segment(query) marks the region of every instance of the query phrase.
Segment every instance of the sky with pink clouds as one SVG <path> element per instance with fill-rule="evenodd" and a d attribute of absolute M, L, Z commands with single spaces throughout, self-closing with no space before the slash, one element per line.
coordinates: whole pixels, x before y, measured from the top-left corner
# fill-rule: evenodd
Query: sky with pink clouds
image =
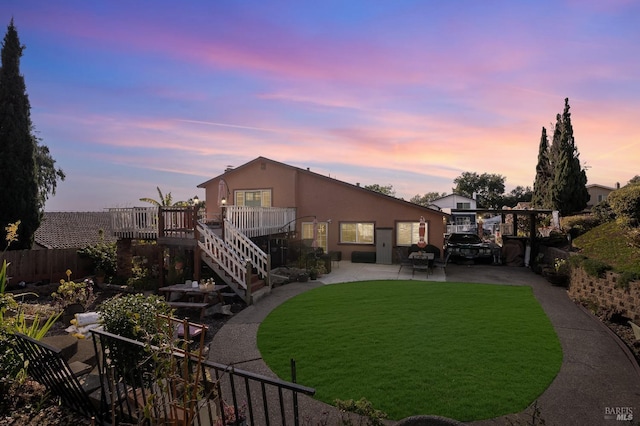
<path fill-rule="evenodd" d="M 239 166 L 259 156 L 315 171 L 351 183 L 393 185 L 397 196 L 407 199 L 431 191 L 451 193 L 454 179 L 465 171 L 505 175 L 507 190 L 533 184 L 542 125 L 549 130 L 569 97 L 575 139 L 589 182 L 614 187 L 640 173 L 640 3 L 629 0 L 509 1 L 256 1 L 62 1 L 0 0 L 2 34 L 13 17 L 22 44 L 26 46 L 21 62 L 35 128 L 67 177 L 47 204 L 46 211 L 98 211 L 104 208 L 141 206 L 140 197 L 157 198 L 156 185 L 179 201 L 205 194 L 196 185 L 222 173 L 227 166 Z"/>

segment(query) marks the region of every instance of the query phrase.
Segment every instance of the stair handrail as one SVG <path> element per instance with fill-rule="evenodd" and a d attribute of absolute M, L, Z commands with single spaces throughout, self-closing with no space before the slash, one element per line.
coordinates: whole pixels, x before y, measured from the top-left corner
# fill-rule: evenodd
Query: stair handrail
<path fill-rule="evenodd" d="M 224 236 L 225 242 L 231 246 L 241 257 L 250 261 L 260 277 L 268 282 L 269 273 L 270 267 L 268 254 L 264 252 L 261 248 L 252 241 L 241 231 L 228 220 L 224 218 Z"/>
<path fill-rule="evenodd" d="M 249 259 L 242 258 L 234 249 L 233 247 L 224 241 L 211 230 L 205 223 L 198 221 L 197 229 L 201 238 L 198 241 L 199 247 L 208 255 L 235 281 L 244 289 L 247 290 L 247 263 Z"/>

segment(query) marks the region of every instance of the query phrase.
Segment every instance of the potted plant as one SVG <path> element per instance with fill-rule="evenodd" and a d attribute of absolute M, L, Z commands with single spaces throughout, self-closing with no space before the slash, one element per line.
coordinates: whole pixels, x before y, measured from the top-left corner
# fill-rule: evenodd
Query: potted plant
<path fill-rule="evenodd" d="M 75 282 L 71 280 L 72 270 L 66 270 L 67 279 L 60 279 L 60 285 L 56 291 L 51 295 L 55 305 L 63 311 L 63 321 L 67 324 L 73 319 L 76 313 L 84 312 L 95 300 L 95 296 L 93 290 L 93 282 L 90 278 L 80 282 Z"/>
<path fill-rule="evenodd" d="M 548 281 L 553 285 L 562 286 L 566 286 L 568 283 L 570 270 L 570 266 L 566 259 L 556 258 L 554 262 L 553 268 L 547 268 L 543 270 L 543 274 Z"/>
<path fill-rule="evenodd" d="M 309 277 L 311 280 L 315 280 L 317 279 L 319 274 L 318 269 L 314 268 L 311 268 L 309 271 Z"/>
<path fill-rule="evenodd" d="M 222 407 L 222 416 L 217 419 L 215 425 L 218 426 L 246 426 L 246 403 L 242 405 L 237 407 L 237 413 L 235 407 L 229 404 L 223 400 L 221 403 Z"/>

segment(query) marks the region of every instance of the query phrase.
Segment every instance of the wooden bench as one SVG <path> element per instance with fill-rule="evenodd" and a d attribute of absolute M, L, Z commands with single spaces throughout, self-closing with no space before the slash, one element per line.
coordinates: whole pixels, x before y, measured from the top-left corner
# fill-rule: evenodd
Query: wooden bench
<path fill-rule="evenodd" d="M 203 302 L 167 302 L 172 307 L 178 309 L 189 309 L 200 310 L 200 319 L 204 318 L 207 308 L 214 306 L 214 304 Z"/>

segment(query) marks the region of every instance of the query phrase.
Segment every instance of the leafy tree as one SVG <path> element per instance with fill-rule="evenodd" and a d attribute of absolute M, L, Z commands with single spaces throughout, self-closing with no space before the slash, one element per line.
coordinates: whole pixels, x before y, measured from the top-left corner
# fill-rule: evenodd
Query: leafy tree
<path fill-rule="evenodd" d="M 494 174 L 484 173 L 480 175 L 475 172 L 463 172 L 462 175 L 454 179 L 454 184 L 457 186 L 452 189 L 454 193 L 466 196 L 472 198 L 476 193 L 476 200 L 479 207 L 486 208 L 497 208 L 501 207 L 501 202 L 505 189 L 505 177 L 498 174 Z"/>
<path fill-rule="evenodd" d="M 378 184 L 374 184 L 370 185 L 365 185 L 364 188 L 372 191 L 382 193 L 382 194 L 394 197 L 396 193 L 391 184 L 384 186 L 382 186 Z"/>
<path fill-rule="evenodd" d="M 32 246 L 34 234 L 40 224 L 42 203 L 40 202 L 38 163 L 36 159 L 37 143 L 31 132 L 30 105 L 23 76 L 20 73 L 20 60 L 24 47 L 20 43 L 12 18 L 2 44 L 0 76 L 0 182 L 3 201 L 0 205 L 0 223 L 11 223 L 21 220 L 21 227 L 18 241 L 10 247 L 14 249 L 28 249 Z M 0 228 L 0 248 L 6 248 L 5 237 L 6 231 Z"/>
<path fill-rule="evenodd" d="M 529 202 L 532 200 L 533 192 L 531 187 L 516 186 L 512 191 L 502 197 L 501 205 L 504 206 L 512 207 L 516 206 L 520 202 Z"/>
<path fill-rule="evenodd" d="M 566 216 L 581 211 L 586 207 L 589 197 L 586 187 L 587 179 L 586 174 L 580 164 L 578 152 L 574 141 L 569 102 L 566 97 L 563 115 L 557 114 L 557 121 L 554 131 L 553 144 L 550 151 L 551 155 L 551 164 L 553 168 L 553 182 L 551 188 L 551 198 L 552 208 L 559 211 L 561 215 Z"/>
<path fill-rule="evenodd" d="M 45 145 L 40 144 L 41 140 L 39 138 L 35 138 L 36 148 L 36 165 L 38 180 L 39 195 L 40 209 L 43 210 L 46 202 L 50 194 L 55 195 L 58 179 L 64 181 L 66 174 L 60 169 L 55 167 L 55 162 L 50 153 L 49 148 Z"/>
<path fill-rule="evenodd" d="M 552 208 L 551 199 L 551 186 L 553 179 L 553 171 L 550 160 L 549 146 L 546 128 L 543 127 L 539 146 L 538 161 L 536 168 L 536 174 L 531 202 L 532 202 L 533 207 L 547 209 Z"/>
<path fill-rule="evenodd" d="M 640 184 L 640 175 L 636 175 L 631 179 L 629 180 L 628 185 L 631 185 Z"/>
<path fill-rule="evenodd" d="M 138 200 L 152 204 L 159 207 L 177 206 L 179 207 L 188 206 L 188 202 L 182 201 L 173 202 L 172 196 L 170 192 L 165 195 L 164 196 L 159 187 L 156 188 L 158 192 L 160 201 L 149 198 L 141 198 Z"/>
<path fill-rule="evenodd" d="M 409 200 L 412 203 L 424 206 L 430 205 L 432 201 L 447 195 L 445 192 L 440 193 L 438 192 L 428 192 L 423 195 L 417 194 Z"/>

